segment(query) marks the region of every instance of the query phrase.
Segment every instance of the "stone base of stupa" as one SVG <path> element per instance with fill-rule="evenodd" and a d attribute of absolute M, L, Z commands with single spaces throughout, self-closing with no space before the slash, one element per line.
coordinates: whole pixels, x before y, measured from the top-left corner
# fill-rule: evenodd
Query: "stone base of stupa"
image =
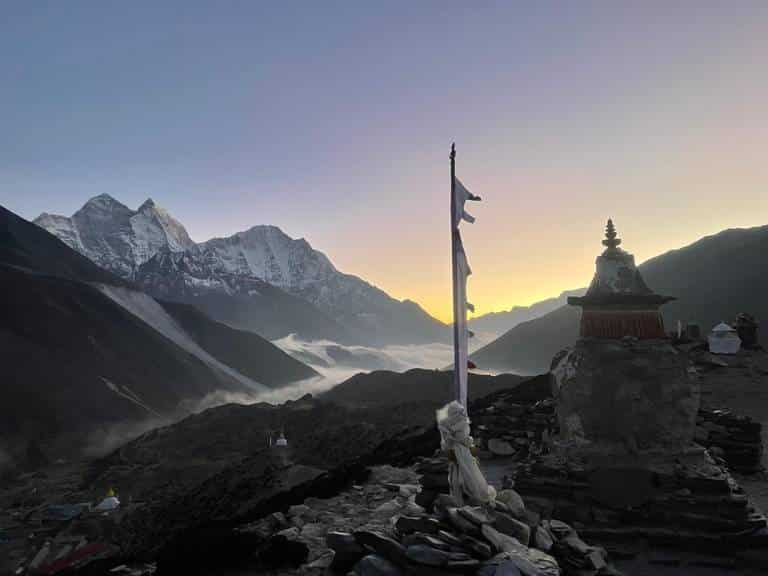
<path fill-rule="evenodd" d="M 553 369 L 558 431 L 542 454 L 533 455 L 516 467 L 515 486 L 544 517 L 554 516 L 576 525 L 593 540 L 608 548 L 636 547 L 642 543 L 701 551 L 732 557 L 768 545 L 766 518 L 755 508 L 724 466 L 714 460 L 705 448 L 695 443 L 696 422 L 699 409 L 698 382 L 692 376 L 686 354 L 662 340 L 582 340 L 556 357 Z"/>

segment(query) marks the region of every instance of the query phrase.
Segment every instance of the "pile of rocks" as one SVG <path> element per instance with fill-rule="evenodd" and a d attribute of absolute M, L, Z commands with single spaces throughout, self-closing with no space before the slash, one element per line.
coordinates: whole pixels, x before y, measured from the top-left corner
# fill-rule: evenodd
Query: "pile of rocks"
<path fill-rule="evenodd" d="M 748 417 L 736 415 L 727 410 L 717 410 L 701 409 L 698 414 L 695 438 L 696 442 L 709 449 L 710 454 L 714 457 L 722 459 L 729 469 L 744 474 L 753 474 L 763 470 L 761 461 L 763 452 L 762 439 L 762 425 Z"/>
<path fill-rule="evenodd" d="M 607 555 L 604 549 L 587 545 L 570 526 L 558 520 L 544 519 L 537 513 L 527 509 L 521 497 L 512 489 L 501 490 L 493 507 L 460 506 L 447 494 L 441 492 L 425 500 L 422 494 L 443 490 L 447 485 L 447 468 L 447 460 L 437 457 L 422 460 L 416 467 L 422 474 L 422 490 L 416 493 L 412 484 L 398 487 L 398 495 L 408 494 L 409 502 L 394 514 L 386 524 L 375 526 L 366 523 L 353 530 L 335 529 L 326 534 L 326 544 L 334 553 L 328 565 L 332 572 L 368 575 L 432 574 L 529 575 L 556 576 L 560 574 L 594 575 L 616 573 L 607 563 Z M 416 502 L 423 501 L 433 512 L 428 512 Z M 398 505 L 386 506 L 392 512 Z"/>
<path fill-rule="evenodd" d="M 515 487 L 525 494 L 528 505 L 544 516 L 553 515 L 582 527 L 582 533 L 610 549 L 627 551 L 627 544 L 636 544 L 642 539 L 648 542 L 673 546 L 679 549 L 694 548 L 733 555 L 755 546 L 764 546 L 768 541 L 765 517 L 751 505 L 746 495 L 724 468 L 716 464 L 702 448 L 693 448 L 685 453 L 673 456 L 645 455 L 642 462 L 618 459 L 600 466 L 578 465 L 576 459 L 552 453 L 538 458 L 518 467 L 515 474 Z"/>
<path fill-rule="evenodd" d="M 473 434 L 482 459 L 495 458 L 510 458 L 516 461 L 524 460 L 533 455 L 546 451 L 549 440 L 557 430 L 557 423 L 555 415 L 555 404 L 552 398 L 543 399 L 531 404 L 513 402 L 501 395 L 495 401 L 483 409 L 477 409 L 473 414 Z"/>

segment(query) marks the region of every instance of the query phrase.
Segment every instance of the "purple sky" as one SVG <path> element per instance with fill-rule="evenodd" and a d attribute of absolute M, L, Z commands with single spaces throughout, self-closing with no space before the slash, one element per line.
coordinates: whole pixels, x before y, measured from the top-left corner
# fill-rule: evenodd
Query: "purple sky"
<path fill-rule="evenodd" d="M 479 313 L 528 303 L 589 282 L 605 219 L 612 215 L 627 248 L 641 260 L 726 227 L 768 224 L 768 72 L 768 1 L 439 2 L 4 2 L 0 19 L 0 203 L 30 219 L 45 211 L 70 215 L 90 197 L 106 191 L 135 209 L 149 195 L 183 222 L 195 240 L 230 234 L 258 223 L 271 223 L 325 251 L 340 269 L 360 275 L 398 297 L 412 297 L 444 320 L 449 313 L 448 150 L 453 139 L 458 145 L 458 174 L 485 202 L 472 208 L 478 223 L 465 228 L 465 242 L 474 272 L 469 291 Z"/>

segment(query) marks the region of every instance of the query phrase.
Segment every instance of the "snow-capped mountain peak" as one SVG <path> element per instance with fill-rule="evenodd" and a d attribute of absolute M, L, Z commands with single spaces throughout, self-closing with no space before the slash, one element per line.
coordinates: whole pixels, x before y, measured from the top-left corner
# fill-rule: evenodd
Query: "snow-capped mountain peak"
<path fill-rule="evenodd" d="M 448 338 L 447 328 L 411 302 L 400 302 L 358 277 L 340 272 L 325 254 L 313 248 L 304 238 L 294 239 L 274 225 L 257 225 L 228 237 L 215 238 L 199 244 L 193 242 L 182 225 L 151 199 L 147 199 L 135 212 L 108 195 L 104 194 L 90 200 L 70 218 L 43 213 L 35 222 L 103 267 L 123 277 L 142 283 L 151 293 L 170 299 L 185 297 L 202 297 L 204 293 L 228 296 L 249 296 L 256 280 L 263 281 L 307 302 L 360 339 L 360 343 L 406 343 L 440 341 Z"/>
<path fill-rule="evenodd" d="M 162 247 L 176 252 L 186 250 L 194 245 L 183 226 L 150 199 L 144 202 L 137 211 L 132 210 L 108 194 L 101 194 L 90 199 L 71 217 L 43 213 L 34 222 L 57 236 L 71 247 L 84 254 L 103 267 L 123 277 L 132 279 L 140 265 L 152 258 Z"/>

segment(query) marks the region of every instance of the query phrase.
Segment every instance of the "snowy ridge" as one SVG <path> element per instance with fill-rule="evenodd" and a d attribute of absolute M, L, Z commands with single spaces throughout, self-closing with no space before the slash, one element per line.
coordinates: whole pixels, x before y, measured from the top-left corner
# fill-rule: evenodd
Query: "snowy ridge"
<path fill-rule="evenodd" d="M 430 316 L 414 302 L 397 300 L 358 277 L 339 272 L 325 254 L 316 250 L 303 238 L 293 239 L 275 226 L 259 225 L 225 238 L 215 238 L 199 244 L 193 242 L 182 225 L 150 199 L 134 211 L 104 193 L 90 200 L 70 218 L 43 213 L 35 222 L 101 266 L 126 279 L 136 281 L 153 294 L 172 299 L 216 292 L 220 294 L 258 297 L 258 286 L 253 285 L 254 280 L 265 282 L 307 302 L 365 344 L 418 343 L 449 341 L 449 328 Z"/>
<path fill-rule="evenodd" d="M 133 279 L 139 266 L 150 259 L 162 248 L 178 252 L 194 246 L 184 227 L 150 199 L 144 202 L 137 211 L 133 211 L 107 194 L 102 194 L 91 199 L 70 218 L 44 213 L 33 222 L 58 237 L 72 248 L 80 252 L 104 268 L 124 278 Z"/>

